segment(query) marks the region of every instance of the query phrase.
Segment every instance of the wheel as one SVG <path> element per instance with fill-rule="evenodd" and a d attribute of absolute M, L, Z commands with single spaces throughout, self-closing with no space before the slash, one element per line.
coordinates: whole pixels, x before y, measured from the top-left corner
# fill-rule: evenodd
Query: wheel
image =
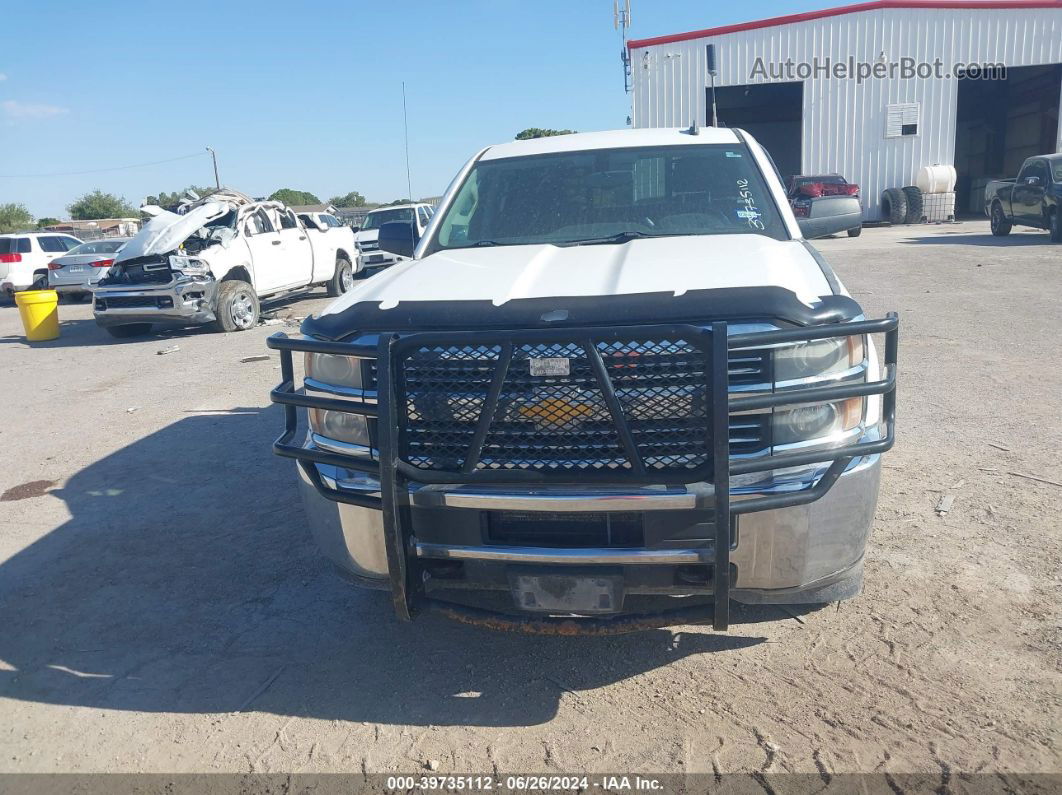
<path fill-rule="evenodd" d="M 1062 243 L 1062 215 L 1057 208 L 1051 213 L 1049 224 L 1050 236 L 1050 240 L 1055 243 Z"/>
<path fill-rule="evenodd" d="M 47 273 L 34 275 L 34 280 L 31 285 L 30 290 L 47 290 L 49 286 Z"/>
<path fill-rule="evenodd" d="M 852 238 L 859 237 L 862 230 L 861 224 L 860 226 L 847 230 L 848 237 Z"/>
<path fill-rule="evenodd" d="M 229 280 L 221 283 L 217 293 L 215 329 L 225 332 L 243 331 L 255 327 L 258 321 L 260 310 L 259 300 L 253 288 L 249 283 L 239 280 Z"/>
<path fill-rule="evenodd" d="M 354 287 L 354 276 L 352 266 L 349 260 L 343 257 L 338 257 L 336 261 L 336 266 L 334 275 L 327 285 L 327 292 L 330 297 L 337 297 L 347 292 Z"/>
<path fill-rule="evenodd" d="M 990 217 L 990 225 L 991 231 L 994 236 L 1006 236 L 1012 231 L 1012 224 L 1004 215 L 1001 204 L 997 201 L 992 206 Z"/>
<path fill-rule="evenodd" d="M 149 323 L 138 323 L 115 326 L 109 326 L 105 327 L 107 332 L 117 338 L 127 338 L 146 335 L 150 332 L 152 325 Z"/>
<path fill-rule="evenodd" d="M 924 205 L 923 194 L 920 188 L 916 186 L 908 186 L 901 188 L 906 198 L 907 210 L 904 221 L 908 224 L 920 223 L 924 215 Z"/>
<path fill-rule="evenodd" d="M 906 194 L 899 188 L 888 188 L 882 194 L 882 212 L 884 219 L 893 224 L 902 224 L 906 222 L 907 210 Z"/>

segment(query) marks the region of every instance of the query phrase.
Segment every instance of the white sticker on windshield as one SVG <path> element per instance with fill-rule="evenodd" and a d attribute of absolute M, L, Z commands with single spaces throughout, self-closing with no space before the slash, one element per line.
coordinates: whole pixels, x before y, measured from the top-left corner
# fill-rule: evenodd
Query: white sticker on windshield
<path fill-rule="evenodd" d="M 735 181 L 739 190 L 739 195 L 741 202 L 737 211 L 738 217 L 745 219 L 749 227 L 761 230 L 765 229 L 765 225 L 761 219 L 761 213 L 756 205 L 755 199 L 751 190 L 749 180 L 744 178 L 740 178 Z"/>
<path fill-rule="evenodd" d="M 731 158 L 740 158 L 742 157 L 741 153 L 729 151 L 726 152 L 726 157 Z"/>

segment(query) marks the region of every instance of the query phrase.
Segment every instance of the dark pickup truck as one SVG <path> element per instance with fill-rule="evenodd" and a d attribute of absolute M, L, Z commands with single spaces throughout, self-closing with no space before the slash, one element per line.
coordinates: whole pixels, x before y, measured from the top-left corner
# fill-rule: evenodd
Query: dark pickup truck
<path fill-rule="evenodd" d="M 996 180 L 987 184 L 985 195 L 985 211 L 991 221 L 992 235 L 1001 236 L 1009 234 L 1014 224 L 1049 230 L 1052 242 L 1062 242 L 1062 219 L 1058 208 L 1062 205 L 1062 153 L 1027 158 L 1015 180 Z"/>

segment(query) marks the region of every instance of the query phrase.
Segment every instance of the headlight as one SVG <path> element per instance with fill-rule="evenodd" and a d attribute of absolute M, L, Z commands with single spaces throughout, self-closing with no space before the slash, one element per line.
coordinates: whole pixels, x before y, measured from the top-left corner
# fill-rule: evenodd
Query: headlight
<path fill-rule="evenodd" d="M 306 376 L 322 383 L 357 389 L 363 388 L 362 369 L 362 359 L 342 355 L 311 353 L 307 353 L 305 360 Z"/>
<path fill-rule="evenodd" d="M 772 418 L 773 440 L 776 446 L 826 437 L 858 427 L 863 418 L 864 398 L 852 398 L 847 400 L 823 404 L 799 406 L 790 409 L 776 410 Z"/>
<path fill-rule="evenodd" d="M 171 270 L 178 271 L 190 275 L 204 275 L 209 273 L 209 266 L 205 261 L 187 256 L 179 255 L 171 255 L 169 258 L 169 263 Z"/>
<path fill-rule="evenodd" d="M 309 416 L 310 426 L 314 432 L 328 438 L 351 444 L 366 446 L 370 445 L 368 430 L 365 416 L 345 412 L 329 411 L 317 409 L 309 409 Z"/>
<path fill-rule="evenodd" d="M 305 360 L 306 376 L 319 382 L 340 387 L 359 389 L 363 387 L 362 370 L 362 360 L 351 356 L 331 354 L 307 353 Z M 346 443 L 369 446 L 370 442 L 365 416 L 352 413 L 311 409 L 309 415 L 311 428 L 317 434 Z"/>
<path fill-rule="evenodd" d="M 861 363 L 864 358 L 864 346 L 863 337 L 858 335 L 844 337 L 816 340 L 776 349 L 774 353 L 774 381 L 786 381 L 818 376 L 825 376 L 843 372 Z"/>

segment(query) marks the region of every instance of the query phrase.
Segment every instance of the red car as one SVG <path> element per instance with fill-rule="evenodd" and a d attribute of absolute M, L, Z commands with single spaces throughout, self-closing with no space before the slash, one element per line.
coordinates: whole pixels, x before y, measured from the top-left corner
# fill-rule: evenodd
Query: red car
<path fill-rule="evenodd" d="M 838 174 L 828 174 L 824 175 L 803 175 L 791 176 L 787 181 L 787 197 L 797 220 L 814 216 L 813 207 L 820 200 L 835 201 L 839 197 L 853 197 L 860 206 L 860 212 L 857 225 L 851 227 L 846 230 L 849 237 L 857 237 L 861 232 L 862 218 L 859 185 L 846 182 L 844 177 Z"/>

